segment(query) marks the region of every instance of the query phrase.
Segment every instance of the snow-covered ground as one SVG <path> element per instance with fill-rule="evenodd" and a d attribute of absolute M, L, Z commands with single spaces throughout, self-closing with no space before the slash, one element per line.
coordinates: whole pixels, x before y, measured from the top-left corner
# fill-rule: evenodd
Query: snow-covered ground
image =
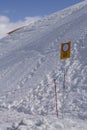
<path fill-rule="evenodd" d="M 5 114 L 5 110 L 3 114 L 1 114 L 0 115 L 2 115 L 2 118 L 3 120 L 0 119 L 0 126 L 1 130 L 87 130 L 87 120 L 83 120 L 71 118 L 57 118 L 56 116 L 50 115 L 45 116 L 39 115 L 32 115 L 26 114 L 26 115 L 22 113 L 23 114 L 19 113 L 18 113 L 15 111 L 11 112 L 13 111 L 6 111 L 6 112 Z"/>
<path fill-rule="evenodd" d="M 81 3 L 74 6 L 53 14 L 49 16 L 39 20 L 33 24 L 25 27 L 15 32 L 0 40 L 0 129 L 3 130 L 61 130 L 87 130 L 87 70 L 87 0 Z M 71 41 L 72 45 L 71 46 L 71 58 L 64 60 L 60 60 L 60 47 L 62 42 Z M 57 90 L 58 100 L 58 119 L 56 116 L 55 96 L 54 79 L 56 79 Z M 64 73 L 65 71 L 65 89 L 63 93 Z"/>

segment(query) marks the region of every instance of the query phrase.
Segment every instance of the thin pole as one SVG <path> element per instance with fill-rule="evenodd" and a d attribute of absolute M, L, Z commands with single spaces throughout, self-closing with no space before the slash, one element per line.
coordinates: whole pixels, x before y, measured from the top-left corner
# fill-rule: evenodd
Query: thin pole
<path fill-rule="evenodd" d="M 56 105 L 56 113 L 58 119 L 58 99 L 56 86 L 56 79 L 54 79 L 54 83 L 55 93 Z"/>
<path fill-rule="evenodd" d="M 66 74 L 66 68 L 64 68 L 64 74 L 63 87 L 63 100 L 62 113 L 62 118 L 64 118 L 64 105 L 65 99 L 64 101 L 65 91 L 65 86 Z"/>

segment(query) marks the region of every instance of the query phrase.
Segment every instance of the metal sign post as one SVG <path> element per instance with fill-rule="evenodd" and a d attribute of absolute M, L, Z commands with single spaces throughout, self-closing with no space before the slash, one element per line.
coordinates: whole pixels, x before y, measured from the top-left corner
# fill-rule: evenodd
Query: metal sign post
<path fill-rule="evenodd" d="M 63 104 L 62 109 L 62 118 L 64 118 L 64 105 L 65 99 L 64 101 L 65 91 L 65 87 L 66 75 L 66 68 L 64 68 L 64 73 L 63 86 L 63 102 L 62 106 Z"/>
<path fill-rule="evenodd" d="M 54 79 L 53 82 L 54 82 L 55 94 L 56 106 L 56 113 L 58 119 L 58 99 L 56 86 L 56 79 Z"/>
<path fill-rule="evenodd" d="M 65 43 L 61 43 L 60 57 L 61 60 L 66 60 L 64 59 L 70 58 L 71 50 L 70 51 L 71 47 L 71 41 L 69 41 Z M 62 119 L 64 116 L 64 101 L 65 103 L 64 99 L 65 93 L 65 88 L 66 74 L 66 66 L 64 64 L 64 74 L 63 87 L 63 98 L 62 111 Z"/>

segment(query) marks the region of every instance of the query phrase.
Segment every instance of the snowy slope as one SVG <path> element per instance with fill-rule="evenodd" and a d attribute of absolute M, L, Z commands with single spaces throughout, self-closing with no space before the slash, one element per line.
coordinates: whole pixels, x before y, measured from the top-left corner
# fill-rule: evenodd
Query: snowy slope
<path fill-rule="evenodd" d="M 22 29 L 15 32 L 0 40 L 0 112 L 1 118 L 3 113 L 7 113 L 7 111 L 14 111 L 23 114 L 31 114 L 38 115 L 36 114 L 47 115 L 51 115 L 55 114 L 55 93 L 53 81 L 56 78 L 58 98 L 58 102 L 59 116 L 61 119 L 62 115 L 62 109 L 64 112 L 64 117 L 69 117 L 83 119 L 87 119 L 87 61 L 87 42 L 86 44 L 87 38 L 87 0 L 81 3 L 74 6 L 53 14 L 40 20 L 33 24 L 25 27 Z M 66 42 L 70 40 L 72 42 L 71 53 L 71 58 L 66 60 L 60 60 L 60 48 L 61 42 Z M 64 99 L 64 105 L 63 102 L 63 89 L 64 73 L 64 69 L 66 69 L 66 77 Z M 7 119 L 7 114 L 5 114 L 1 121 Z M 9 116 L 10 119 L 10 113 Z M 63 109 L 64 106 L 64 111 Z"/>

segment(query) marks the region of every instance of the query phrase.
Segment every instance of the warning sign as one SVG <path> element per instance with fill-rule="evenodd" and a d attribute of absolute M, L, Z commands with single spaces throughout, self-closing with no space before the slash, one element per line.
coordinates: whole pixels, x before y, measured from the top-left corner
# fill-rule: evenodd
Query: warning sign
<path fill-rule="evenodd" d="M 63 59 L 70 58 L 70 52 L 71 54 L 70 48 L 71 50 L 71 41 L 65 43 L 61 43 L 61 48 L 60 55 L 60 59 Z"/>

